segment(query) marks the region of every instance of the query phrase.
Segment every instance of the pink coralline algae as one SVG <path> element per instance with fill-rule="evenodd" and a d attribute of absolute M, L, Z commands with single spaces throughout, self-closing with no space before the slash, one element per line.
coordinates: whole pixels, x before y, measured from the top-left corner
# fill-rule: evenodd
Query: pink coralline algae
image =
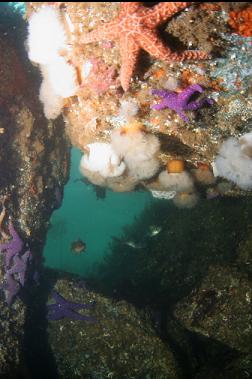
<path fill-rule="evenodd" d="M 109 66 L 105 64 L 105 62 L 101 59 L 93 58 L 88 61 L 91 65 L 91 69 L 88 75 L 83 79 L 82 77 L 82 82 L 81 86 L 83 89 L 86 85 L 98 96 L 103 94 L 108 91 L 110 87 L 114 86 L 114 88 L 119 87 L 119 83 L 117 79 L 118 77 L 117 70 L 113 66 Z"/>

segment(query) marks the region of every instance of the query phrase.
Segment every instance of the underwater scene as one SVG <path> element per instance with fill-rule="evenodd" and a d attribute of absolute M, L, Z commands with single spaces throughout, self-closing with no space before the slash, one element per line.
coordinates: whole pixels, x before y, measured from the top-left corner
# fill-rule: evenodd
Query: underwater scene
<path fill-rule="evenodd" d="M 252 2 L 1 2 L 0 7 L 0 379 L 252 379 Z"/>

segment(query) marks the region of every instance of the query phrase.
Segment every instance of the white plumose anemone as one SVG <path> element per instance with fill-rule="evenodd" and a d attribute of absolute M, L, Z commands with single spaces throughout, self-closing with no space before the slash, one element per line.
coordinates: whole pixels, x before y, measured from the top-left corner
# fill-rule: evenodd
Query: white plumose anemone
<path fill-rule="evenodd" d="M 181 208 L 194 208 L 197 203 L 199 198 L 196 192 L 189 193 L 185 192 L 180 192 L 182 193 L 177 193 L 175 197 L 172 200 L 176 207 Z"/>
<path fill-rule="evenodd" d="M 115 152 L 121 156 L 124 160 L 131 176 L 139 180 L 144 179 L 150 178 L 155 175 L 161 165 L 157 157 L 157 155 L 160 149 L 160 145 L 159 141 L 157 137 L 151 134 L 146 133 L 139 129 L 137 124 L 134 130 L 128 129 L 115 129 L 111 134 L 111 143 L 113 148 Z"/>
<path fill-rule="evenodd" d="M 61 50 L 67 50 L 67 38 L 66 33 L 59 10 L 50 6 L 41 7 L 38 12 L 32 14 L 29 20 L 28 33 L 28 37 L 29 59 L 34 62 L 39 64 L 43 78 L 39 96 L 41 102 L 43 103 L 45 116 L 49 119 L 54 119 L 59 116 L 64 105 L 64 99 L 74 95 L 77 89 L 77 77 L 75 68 L 66 61 L 60 54 Z"/>
<path fill-rule="evenodd" d="M 47 71 L 48 79 L 55 93 L 61 97 L 66 98 L 74 95 L 76 91 L 77 87 L 76 82 L 76 72 L 74 67 L 67 63 L 65 59 L 59 56 L 52 62 L 47 67 Z"/>
<path fill-rule="evenodd" d="M 249 153 L 251 152 L 252 148 L 252 133 L 248 133 L 244 135 L 239 140 L 233 137 L 228 138 L 222 145 L 212 165 L 213 167 L 213 171 L 215 176 L 219 176 L 227 179 L 231 181 L 237 185 L 244 190 L 248 190 L 252 189 L 252 159 Z"/>
<path fill-rule="evenodd" d="M 49 6 L 41 7 L 38 12 L 32 14 L 29 20 L 28 31 L 28 41 L 29 51 L 28 55 L 30 60 L 36 63 L 43 64 L 48 64 L 58 56 L 60 50 L 66 48 L 66 39 L 67 41 L 65 30 L 62 22 L 61 21 L 60 14 L 59 10 L 53 7 Z"/>
<path fill-rule="evenodd" d="M 130 175 L 137 180 L 141 180 L 150 178 L 154 176 L 158 170 L 160 166 L 160 164 L 157 158 L 152 158 L 148 160 L 137 161 L 129 160 L 130 161 L 125 160 Z"/>
<path fill-rule="evenodd" d="M 87 145 L 88 150 L 89 148 L 89 153 L 84 155 L 81 159 L 80 164 L 80 172 L 86 177 L 88 172 L 92 173 L 96 173 L 100 174 L 103 178 L 112 177 L 116 177 L 122 175 L 125 170 L 126 166 L 125 164 L 113 150 L 111 145 L 108 143 L 102 143 L 97 142 Z M 90 179 L 91 183 L 93 181 Z"/>
<path fill-rule="evenodd" d="M 161 185 L 164 189 L 169 191 L 184 192 L 193 192 L 194 190 L 194 183 L 191 177 L 186 171 L 182 171 L 181 173 L 169 173 L 165 170 L 159 174 L 158 180 Z"/>
<path fill-rule="evenodd" d="M 128 98 L 130 99 L 120 100 L 120 107 L 118 116 L 126 121 L 127 121 L 136 116 L 139 110 L 139 107 L 135 100 L 132 98 Z"/>
<path fill-rule="evenodd" d="M 242 152 L 249 157 L 252 158 L 252 132 L 250 132 L 245 134 L 240 137 L 239 142 L 240 143 Z"/>
<path fill-rule="evenodd" d="M 39 94 L 39 98 L 42 103 L 43 103 L 43 107 L 44 113 L 47 119 L 53 119 L 57 118 L 60 114 L 64 104 L 64 99 L 60 96 L 55 93 L 48 79 L 44 78 L 41 85 Z"/>

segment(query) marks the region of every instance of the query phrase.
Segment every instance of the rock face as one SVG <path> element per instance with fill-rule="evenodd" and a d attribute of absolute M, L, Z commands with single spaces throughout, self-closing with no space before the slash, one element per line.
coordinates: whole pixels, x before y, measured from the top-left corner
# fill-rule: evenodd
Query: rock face
<path fill-rule="evenodd" d="M 154 319 L 162 336 L 166 338 L 167 345 L 172 347 L 177 361 L 185 377 L 199 379 L 216 377 L 226 379 L 231 375 L 235 378 L 246 378 L 247 373 L 251 374 L 251 295 L 251 227 L 250 222 L 252 211 L 252 201 L 229 199 L 203 202 L 189 211 L 173 208 L 165 201 L 151 206 L 142 213 L 134 224 L 125 229 L 123 236 L 112 243 L 107 257 L 94 278 L 100 291 L 108 295 L 115 293 L 119 297 L 145 308 L 150 306 L 156 315 Z M 151 224 L 162 230 L 155 236 L 142 239 Z M 142 248 L 136 249 L 124 242 L 142 243 Z"/>
<path fill-rule="evenodd" d="M 123 51 L 117 38 L 103 34 L 95 39 L 89 38 L 89 33 L 95 32 L 102 22 L 106 23 L 117 17 L 121 10 L 119 2 L 44 3 L 58 10 L 68 38 L 68 50 L 61 53 L 75 71 L 78 83 L 78 91 L 65 102 L 63 112 L 67 127 L 67 133 L 73 145 L 86 153 L 88 144 L 96 142 L 110 142 L 112 130 L 128 123 L 131 112 L 135 121 L 140 121 L 149 133 L 156 135 L 161 143 L 161 149 L 158 157 L 160 161 L 160 171 L 167 160 L 179 158 L 185 160 L 187 170 L 195 169 L 199 163 L 205 163 L 210 167 L 223 141 L 229 136 L 237 137 L 250 130 L 251 112 L 251 92 L 247 79 L 250 74 L 250 46 L 248 41 L 236 39 L 234 44 L 227 21 L 229 11 L 237 6 L 231 2 L 228 8 L 223 2 L 215 5 L 190 4 L 188 8 L 174 14 L 164 22 L 161 36 L 167 45 L 177 53 L 187 49 L 204 51 L 213 55 L 207 60 L 195 60 L 180 62 L 172 61 L 168 63 L 145 53 L 140 56 L 127 91 L 123 91 L 120 74 L 122 66 L 129 58 Z M 197 96 L 200 103 L 205 95 L 215 100 L 211 106 L 206 104 L 196 111 L 186 111 L 187 123 L 172 109 L 157 110 L 153 108 L 161 99 L 151 93 L 152 89 L 164 89 L 178 92 L 195 83 L 205 87 L 205 94 Z M 29 3 L 27 14 L 28 21 L 32 14 L 40 9 L 42 3 Z M 245 194 L 234 185 L 226 192 L 235 196 Z M 143 180 L 144 189 L 157 190 L 156 182 L 147 183 Z M 131 177 L 125 172 L 121 178 L 126 181 Z M 219 193 L 218 189 L 210 187 L 210 191 Z M 165 190 L 159 186 L 160 192 Z"/>
<path fill-rule="evenodd" d="M 48 330 L 50 343 L 58 365 L 60 378 L 76 378 L 92 377 L 103 378 L 108 377 L 125 379 L 142 377 L 178 379 L 179 372 L 173 354 L 161 341 L 157 336 L 149 320 L 132 306 L 123 301 L 117 302 L 92 292 L 78 288 L 77 283 L 72 281 L 58 280 L 54 288 L 65 298 L 71 301 L 88 304 L 94 301 L 95 305 L 90 309 L 83 310 L 83 314 L 95 317 L 97 322 L 73 321 L 69 319 L 64 319 L 60 321 L 50 321 Z"/>
<path fill-rule="evenodd" d="M 212 266 L 197 292 L 178 303 L 175 308 L 175 317 L 186 327 L 191 330 L 204 336 L 209 337 L 228 346 L 233 349 L 246 353 L 251 352 L 252 331 L 251 316 L 251 310 L 252 288 L 251 282 L 246 275 L 240 274 L 237 270 Z"/>
<path fill-rule="evenodd" d="M 60 205 L 64 185 L 68 177 L 69 145 L 65 136 L 63 119 L 59 118 L 53 122 L 49 122 L 43 115 L 42 108 L 38 98 L 39 73 L 29 62 L 24 46 L 25 25 L 20 16 L 13 14 L 4 5 L 1 9 L 0 47 L 0 64 L 1 68 L 0 83 L 0 205 L 1 218 L 0 229 L 0 237 L 1 243 L 8 242 L 9 237 L 8 226 L 11 220 L 16 231 L 32 252 L 31 272 L 27 274 L 24 287 L 13 300 L 13 304 L 9 308 L 6 303 L 7 269 L 4 265 L 4 251 L 0 252 L 0 318 L 1 322 L 0 367 L 0 376 L 17 377 L 17 373 L 22 371 L 24 357 L 22 343 L 24 337 L 25 323 L 25 304 L 19 299 L 19 295 L 26 296 L 28 276 L 32 276 L 34 271 L 39 269 L 39 262 L 41 262 L 42 244 L 44 240 L 48 222 L 53 209 Z M 18 278 L 14 274 L 14 278 L 18 286 Z"/>

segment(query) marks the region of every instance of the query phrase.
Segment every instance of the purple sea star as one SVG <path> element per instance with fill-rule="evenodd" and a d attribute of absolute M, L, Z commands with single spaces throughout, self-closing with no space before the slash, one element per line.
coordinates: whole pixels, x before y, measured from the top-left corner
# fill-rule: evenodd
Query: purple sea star
<path fill-rule="evenodd" d="M 27 250 L 24 254 L 21 255 L 24 245 L 24 243 L 18 234 L 15 230 L 11 221 L 8 227 L 10 234 L 12 238 L 9 242 L 4 243 L 0 243 L 0 252 L 4 252 L 5 283 L 1 285 L 1 288 L 5 290 L 6 301 L 10 306 L 12 303 L 14 298 L 17 294 L 20 288 L 20 284 L 23 288 L 25 281 L 25 276 L 28 262 L 32 259 L 31 250 Z M 18 279 L 14 278 L 16 273 L 18 275 Z"/>
<path fill-rule="evenodd" d="M 98 321 L 94 318 L 89 316 L 82 315 L 74 311 L 81 309 L 85 309 L 90 308 L 94 306 L 94 303 L 86 304 L 80 304 L 69 301 L 63 298 L 58 292 L 54 291 L 52 291 L 52 296 L 56 302 L 55 304 L 50 304 L 47 306 L 48 312 L 47 319 L 50 320 L 59 320 L 64 318 L 68 318 L 74 320 L 80 320 L 85 321 L 96 322 Z"/>
<path fill-rule="evenodd" d="M 20 283 L 22 287 L 24 286 L 26 270 L 27 270 L 27 264 L 31 259 L 31 251 L 29 250 L 27 250 L 21 257 L 17 255 L 14 256 L 13 262 L 13 266 L 9 269 L 8 268 L 7 273 L 11 275 L 16 274 L 18 274 L 19 280 Z"/>
<path fill-rule="evenodd" d="M 6 301 L 9 306 L 12 304 L 14 298 L 17 294 L 20 288 L 20 287 L 19 283 L 15 281 L 11 274 L 7 273 L 5 280 L 7 282 L 0 286 L 5 292 Z"/>
<path fill-rule="evenodd" d="M 0 244 L 0 251 L 5 251 L 5 268 L 9 268 L 12 258 L 22 250 L 24 243 L 21 239 L 18 234 L 15 230 L 13 225 L 11 221 L 8 227 L 12 240 L 8 242 Z"/>
<path fill-rule="evenodd" d="M 190 111 L 196 110 L 200 108 L 205 104 L 211 105 L 215 102 L 211 99 L 207 98 L 202 99 L 198 101 L 190 101 L 190 98 L 197 92 L 201 93 L 205 90 L 198 84 L 193 84 L 185 89 L 179 93 L 171 91 L 165 90 L 151 90 L 151 94 L 160 96 L 164 99 L 158 104 L 152 105 L 150 109 L 161 110 L 167 108 L 175 110 L 178 114 L 185 122 L 189 122 L 189 118 L 182 111 L 192 110 Z"/>

